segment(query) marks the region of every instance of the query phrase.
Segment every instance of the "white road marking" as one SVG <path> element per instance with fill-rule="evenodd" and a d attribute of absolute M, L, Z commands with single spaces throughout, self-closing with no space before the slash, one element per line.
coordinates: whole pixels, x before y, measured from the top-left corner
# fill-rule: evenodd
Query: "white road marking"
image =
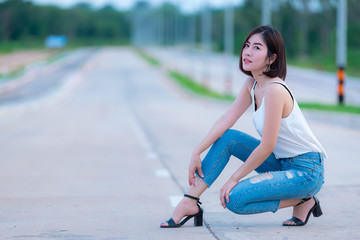
<path fill-rule="evenodd" d="M 158 154 L 155 152 L 151 151 L 147 153 L 147 158 L 150 159 L 158 159 Z"/>
<path fill-rule="evenodd" d="M 155 171 L 155 175 L 158 177 L 170 177 L 170 173 L 165 169 L 158 169 Z"/>

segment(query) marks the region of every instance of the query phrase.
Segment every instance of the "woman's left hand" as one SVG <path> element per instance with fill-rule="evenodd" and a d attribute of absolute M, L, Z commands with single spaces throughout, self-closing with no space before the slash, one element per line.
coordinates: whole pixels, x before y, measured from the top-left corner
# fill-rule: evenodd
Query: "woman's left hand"
<path fill-rule="evenodd" d="M 235 179 L 230 178 L 224 185 L 220 190 L 220 198 L 221 204 L 225 209 L 226 207 L 226 203 L 229 203 L 229 195 L 231 191 L 238 183 L 238 181 L 233 180 Z"/>

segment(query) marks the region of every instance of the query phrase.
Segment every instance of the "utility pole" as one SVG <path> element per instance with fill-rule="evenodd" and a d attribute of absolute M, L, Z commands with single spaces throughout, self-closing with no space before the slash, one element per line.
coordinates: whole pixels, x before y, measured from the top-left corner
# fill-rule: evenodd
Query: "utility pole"
<path fill-rule="evenodd" d="M 225 86 L 225 94 L 230 95 L 232 95 L 232 76 L 231 59 L 233 52 L 234 46 L 233 48 L 234 40 L 234 14 L 233 7 L 232 3 L 230 3 L 225 7 L 224 31 L 225 53 L 226 57 L 225 62 L 225 82 L 224 80 Z"/>
<path fill-rule="evenodd" d="M 190 60 L 187 65 L 188 65 L 188 75 L 192 78 L 193 78 L 195 74 L 194 71 L 195 68 L 194 63 L 196 54 L 194 54 L 194 52 L 196 48 L 196 14 L 194 13 L 188 15 L 187 28 L 187 36 L 188 52 Z"/>
<path fill-rule="evenodd" d="M 338 68 L 337 72 L 338 82 L 338 102 L 340 105 L 344 104 L 344 89 L 345 75 L 345 71 L 347 55 L 347 4 L 347 0 L 338 0 L 337 19 L 337 53 L 336 51 L 337 57 L 337 64 Z"/>
<path fill-rule="evenodd" d="M 271 0 L 262 0 L 262 13 L 261 24 L 264 25 L 271 25 L 271 24 L 272 2 Z"/>
<path fill-rule="evenodd" d="M 209 65 L 208 67 L 209 63 L 208 56 L 211 50 L 211 13 L 209 8 L 208 3 L 205 3 L 205 6 L 203 6 L 201 26 L 202 45 L 203 55 L 203 76 L 202 83 L 205 87 L 209 87 L 209 75 L 210 75 L 208 71 L 210 70 Z"/>

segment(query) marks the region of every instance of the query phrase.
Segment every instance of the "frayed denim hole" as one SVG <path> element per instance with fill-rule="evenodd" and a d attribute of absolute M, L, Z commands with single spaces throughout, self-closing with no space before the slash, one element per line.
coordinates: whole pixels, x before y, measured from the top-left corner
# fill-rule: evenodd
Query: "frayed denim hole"
<path fill-rule="evenodd" d="M 255 191 L 260 191 L 264 189 L 270 188 L 272 187 L 266 187 L 262 188 L 256 188 L 246 191 L 248 192 L 243 192 L 235 199 L 234 200 L 234 209 L 238 209 L 237 210 L 240 208 L 237 208 L 239 200 L 244 196 L 249 193 Z M 310 181 L 312 180 L 308 178 L 305 178 L 303 182 L 293 184 L 295 183 L 284 182 L 283 184 L 277 185 L 280 186 L 290 186 L 300 184 L 305 184 Z M 310 192 L 314 192 L 316 189 L 316 188 L 312 191 Z M 309 175 L 305 173 L 304 175 Z M 274 211 L 276 212 L 278 209 Z M 248 180 L 250 179 L 245 179 Z M 255 184 L 254 186 L 256 186 Z"/>
<path fill-rule="evenodd" d="M 205 178 L 206 178 L 205 174 L 204 177 L 199 176 L 198 172 L 196 172 L 198 171 L 194 172 L 194 175 L 196 179 L 194 180 L 197 181 L 195 180 L 200 179 L 204 181 L 208 187 L 209 189 L 210 187 L 210 186 L 208 182 L 207 182 Z M 195 185 L 196 185 L 199 183 L 195 182 Z"/>
<path fill-rule="evenodd" d="M 273 175 L 269 172 L 265 173 L 264 173 L 254 176 L 249 179 L 250 183 L 255 184 L 260 183 L 266 180 L 270 180 L 273 179 Z"/>

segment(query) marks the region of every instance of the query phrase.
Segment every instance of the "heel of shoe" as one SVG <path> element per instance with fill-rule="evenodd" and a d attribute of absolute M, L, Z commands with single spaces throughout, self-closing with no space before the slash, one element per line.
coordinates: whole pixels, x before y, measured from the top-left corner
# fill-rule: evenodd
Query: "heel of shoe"
<path fill-rule="evenodd" d="M 195 217 L 194 215 L 194 226 L 203 226 L 203 212 L 199 212 Z"/>
<path fill-rule="evenodd" d="M 320 217 L 323 213 L 319 204 L 318 202 L 317 205 L 314 209 L 313 212 L 313 216 L 316 217 Z"/>

